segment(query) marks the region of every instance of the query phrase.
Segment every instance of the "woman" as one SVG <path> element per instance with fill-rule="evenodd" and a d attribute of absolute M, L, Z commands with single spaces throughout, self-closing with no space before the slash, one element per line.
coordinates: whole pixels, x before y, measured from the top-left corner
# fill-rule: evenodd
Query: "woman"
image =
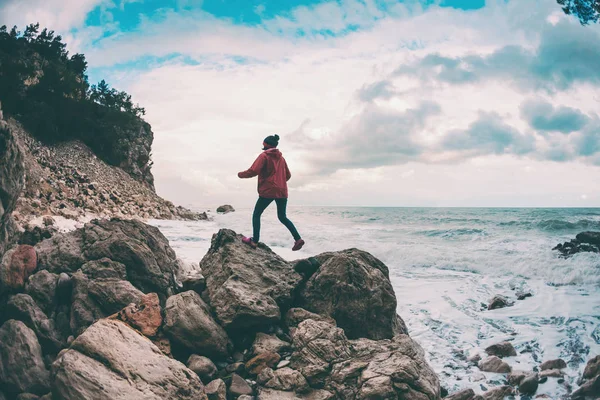
<path fill-rule="evenodd" d="M 261 216 L 265 209 L 274 201 L 276 202 L 279 221 L 283 223 L 289 230 L 295 241 L 292 251 L 296 251 L 301 249 L 305 243 L 301 238 L 294 225 L 286 216 L 286 211 L 288 194 L 287 181 L 292 177 L 286 162 L 281 153 L 277 148 L 279 140 L 279 135 L 272 135 L 264 139 L 263 144 L 263 151 L 248 170 L 238 173 L 238 178 L 251 178 L 258 175 L 258 188 L 259 198 L 255 207 L 252 220 L 253 224 L 253 238 L 244 237 L 242 241 L 255 249 L 259 241 L 260 233 L 260 222 Z"/>

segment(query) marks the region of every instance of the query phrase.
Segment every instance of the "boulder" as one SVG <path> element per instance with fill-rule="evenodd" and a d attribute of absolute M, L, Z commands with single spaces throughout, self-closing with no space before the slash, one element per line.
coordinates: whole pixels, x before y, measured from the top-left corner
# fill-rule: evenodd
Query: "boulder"
<path fill-rule="evenodd" d="M 49 372 L 46 368 L 42 356 L 42 350 L 35 333 L 22 322 L 14 320 L 9 320 L 0 327 L 0 385 L 7 394 L 30 393 L 41 395 L 47 393 L 50 389 L 50 381 Z"/>
<path fill-rule="evenodd" d="M 449 400 L 475 400 L 476 396 L 475 392 L 471 389 L 466 389 L 448 396 L 444 399 Z"/>
<path fill-rule="evenodd" d="M 567 257 L 580 252 L 593 252 L 597 253 L 600 252 L 600 232 L 588 231 L 590 232 L 582 232 L 576 235 L 576 238 L 564 243 L 556 245 L 552 250 L 558 250 L 562 256 Z"/>
<path fill-rule="evenodd" d="M 496 356 L 500 358 L 507 357 L 515 356 L 517 355 L 516 351 L 511 343 L 505 341 L 490 346 L 485 349 L 486 353 L 491 356 Z"/>
<path fill-rule="evenodd" d="M 209 308 L 195 291 L 188 291 L 169 297 L 165 306 L 164 331 L 171 339 L 191 352 L 219 359 L 225 358 L 230 354 L 231 344 L 227 335 L 223 328 L 215 322 Z"/>
<path fill-rule="evenodd" d="M 61 338 L 55 327 L 53 320 L 49 319 L 30 296 L 23 293 L 12 296 L 9 300 L 6 307 L 6 318 L 18 320 L 24 322 L 26 326 L 34 331 L 42 347 L 44 353 L 56 354 L 66 345 L 65 338 Z"/>
<path fill-rule="evenodd" d="M 556 369 L 560 370 L 566 368 L 567 366 L 565 361 L 561 359 L 555 359 L 553 360 L 548 360 L 544 362 L 540 365 L 540 370 L 544 371 L 545 370 Z"/>
<path fill-rule="evenodd" d="M 258 355 L 264 353 L 280 353 L 291 350 L 291 344 L 287 342 L 280 340 L 277 336 L 265 334 L 266 333 L 259 332 L 256 336 L 251 348 L 251 353 L 254 355 Z"/>
<path fill-rule="evenodd" d="M 181 363 L 164 355 L 152 342 L 119 320 L 102 319 L 91 326 L 72 342 L 70 349 L 62 352 L 52 366 L 53 387 L 55 396 L 64 400 L 79 399 L 147 399 L 151 400 L 180 399 L 199 400 L 206 399 L 203 384 L 195 373 L 187 368 Z"/>
<path fill-rule="evenodd" d="M 210 382 L 205 388 L 205 390 L 208 400 L 227 400 L 227 390 L 225 382 L 221 379 L 217 379 Z"/>
<path fill-rule="evenodd" d="M 109 220 L 93 220 L 82 228 L 65 234 L 58 234 L 36 245 L 40 268 L 56 273 L 65 272 L 73 272 L 82 267 L 86 262 L 106 258 L 126 266 L 127 279 L 138 289 L 146 293 L 156 292 L 162 300 L 174 293 L 177 286 L 175 278 L 178 274 L 179 265 L 174 252 L 169 245 L 168 241 L 157 228 L 135 220 L 123 220 L 115 218 Z"/>
<path fill-rule="evenodd" d="M 289 391 L 282 391 L 273 389 L 265 388 L 259 388 L 257 400 L 331 400 L 335 399 L 335 395 L 325 390 L 317 389 L 311 390 L 305 393 L 297 393 Z M 242 399 L 240 397 L 238 400 Z"/>
<path fill-rule="evenodd" d="M 6 252 L 2 258 L 0 265 L 0 293 L 9 291 L 13 292 L 23 290 L 26 281 L 37 267 L 37 257 L 34 247 L 27 245 L 18 245 L 17 247 Z"/>
<path fill-rule="evenodd" d="M 529 395 L 533 395 L 537 391 L 539 384 L 539 378 L 537 373 L 533 373 L 528 375 L 520 382 L 519 387 L 519 392 L 523 394 Z"/>
<path fill-rule="evenodd" d="M 191 290 L 196 291 L 199 295 L 203 292 L 206 287 L 206 280 L 204 276 L 199 272 L 195 271 L 194 273 L 189 274 L 185 276 L 181 279 L 183 291 L 187 291 Z"/>
<path fill-rule="evenodd" d="M 393 339 L 375 341 L 367 339 L 348 340 L 343 330 L 325 322 L 308 319 L 300 323 L 293 333 L 294 352 L 292 354 L 290 367 L 300 372 L 312 387 L 322 388 L 341 398 L 357 398 L 361 392 L 366 397 L 377 386 L 384 383 L 382 377 L 388 377 L 397 396 L 406 399 L 438 399 L 440 395 L 440 388 L 437 376 L 425 361 L 424 351 L 407 335 L 397 335 Z M 369 383 L 374 377 L 379 379 Z"/>
<path fill-rule="evenodd" d="M 595 377 L 587 381 L 583 384 L 575 391 L 572 394 L 571 398 L 575 400 L 584 399 L 600 399 L 600 374 Z"/>
<path fill-rule="evenodd" d="M 89 326 L 97 320 L 116 313 L 132 303 L 139 303 L 144 295 L 141 291 L 134 287 L 129 281 L 112 278 L 91 279 L 81 271 L 77 271 L 72 277 L 73 286 L 70 325 L 72 332 L 78 335 Z"/>
<path fill-rule="evenodd" d="M 558 369 L 544 369 L 546 370 L 542 370 L 539 374 L 540 378 L 549 378 L 547 377 L 560 378 L 564 376 L 564 375 L 562 371 Z"/>
<path fill-rule="evenodd" d="M 45 270 L 41 270 L 30 277 L 25 287 L 25 292 L 32 297 L 40 308 L 48 315 L 54 311 L 57 305 L 56 292 L 57 284 L 59 276 Z"/>
<path fill-rule="evenodd" d="M 249 384 L 241 377 L 237 374 L 233 373 L 231 377 L 231 381 L 229 389 L 230 394 L 234 397 L 238 397 L 242 395 L 252 395 L 253 391 Z"/>
<path fill-rule="evenodd" d="M 514 386 L 519 386 L 525 377 L 529 375 L 527 372 L 523 371 L 513 371 L 508 375 L 507 380 L 509 385 Z"/>
<path fill-rule="evenodd" d="M 489 302 L 488 306 L 488 310 L 494 310 L 496 309 L 508 307 L 513 305 L 513 304 L 507 297 L 500 295 L 495 295 Z"/>
<path fill-rule="evenodd" d="M 482 396 L 484 400 L 504 400 L 506 396 L 510 396 L 514 394 L 514 389 L 509 386 L 500 386 L 502 387 L 495 388 L 483 393 Z"/>
<path fill-rule="evenodd" d="M 205 292 L 220 323 L 229 332 L 241 332 L 248 334 L 259 330 L 264 327 L 279 323 L 281 316 L 280 308 L 286 309 L 291 305 L 292 293 L 301 280 L 301 276 L 293 271 L 291 265 L 262 244 L 256 249 L 251 249 L 241 242 L 242 236 L 230 230 L 222 229 L 213 236 L 210 249 L 200 263 L 207 285 Z"/>
<path fill-rule="evenodd" d="M 153 337 L 157 335 L 159 329 L 162 324 L 162 318 L 161 309 L 158 296 L 155 292 L 142 296 L 140 302 L 130 304 L 119 312 L 119 319 L 127 323 L 131 326 L 137 329 L 146 336 Z"/>
<path fill-rule="evenodd" d="M 273 377 L 267 381 L 264 385 L 267 388 L 284 391 L 290 391 L 298 393 L 303 393 L 308 392 L 310 388 L 304 376 L 297 371 L 287 367 L 273 371 Z"/>
<path fill-rule="evenodd" d="M 396 313 L 397 301 L 389 277 L 388 267 L 369 253 L 356 249 L 351 249 L 343 251 L 330 253 L 325 253 L 315 257 L 321 266 L 308 280 L 298 294 L 297 305 L 317 314 L 328 316 L 334 318 L 340 328 L 344 329 L 346 336 L 351 339 L 366 338 L 375 340 L 384 339 L 389 339 L 398 334 L 407 333 L 403 324 Z"/>
<path fill-rule="evenodd" d="M 495 356 L 490 356 L 485 359 L 481 360 L 478 365 L 480 370 L 485 372 L 502 373 L 511 373 L 511 368 L 508 364 L 504 362 L 499 358 Z"/>
<path fill-rule="evenodd" d="M 216 376 L 217 372 L 217 368 L 213 362 L 208 358 L 203 356 L 195 355 L 196 354 L 189 356 L 187 363 L 188 368 L 195 372 L 200 378 L 204 382 L 209 382 Z"/>
<path fill-rule="evenodd" d="M 596 376 L 600 375 L 600 355 L 598 355 L 594 357 L 590 359 L 589 359 L 584 370 L 583 377 L 583 379 L 591 379 L 595 377 Z"/>
<path fill-rule="evenodd" d="M 224 205 L 220 206 L 216 209 L 217 213 L 221 213 L 225 214 L 230 212 L 234 212 L 236 210 L 230 205 Z"/>
<path fill-rule="evenodd" d="M 312 319 L 316 321 L 323 321 L 332 325 L 336 326 L 336 321 L 332 318 L 327 316 L 323 316 L 306 310 L 305 309 L 296 307 L 297 308 L 292 308 L 286 313 L 284 321 L 288 328 L 292 328 L 296 327 L 303 321 L 308 319 Z"/>
<path fill-rule="evenodd" d="M 268 367 L 273 368 L 277 365 L 281 358 L 278 353 L 268 352 L 263 352 L 254 357 L 246 362 L 245 369 L 252 375 L 258 375 L 263 369 Z"/>

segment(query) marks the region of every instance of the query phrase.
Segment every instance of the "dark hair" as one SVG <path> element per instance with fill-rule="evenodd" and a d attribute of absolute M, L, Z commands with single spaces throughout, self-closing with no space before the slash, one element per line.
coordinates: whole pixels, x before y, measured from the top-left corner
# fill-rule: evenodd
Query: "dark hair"
<path fill-rule="evenodd" d="M 267 137 L 264 139 L 264 143 L 272 147 L 277 147 L 280 138 L 279 135 L 275 134 Z"/>

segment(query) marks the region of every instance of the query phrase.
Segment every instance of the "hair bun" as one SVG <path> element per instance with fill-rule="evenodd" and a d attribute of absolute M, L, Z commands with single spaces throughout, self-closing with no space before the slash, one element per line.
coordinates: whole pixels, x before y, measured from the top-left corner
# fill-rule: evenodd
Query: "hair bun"
<path fill-rule="evenodd" d="M 280 139 L 279 135 L 275 134 L 274 137 L 277 141 Z"/>

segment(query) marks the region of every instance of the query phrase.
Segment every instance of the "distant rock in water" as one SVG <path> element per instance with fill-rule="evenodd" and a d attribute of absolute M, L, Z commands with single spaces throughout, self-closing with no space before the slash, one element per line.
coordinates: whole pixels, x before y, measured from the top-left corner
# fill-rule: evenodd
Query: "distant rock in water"
<path fill-rule="evenodd" d="M 587 231 L 589 232 L 583 232 L 576 235 L 576 238 L 562 244 L 559 244 L 551 250 L 558 250 L 561 254 L 563 256 L 567 257 L 580 252 L 589 252 L 600 253 L 600 232 Z"/>
<path fill-rule="evenodd" d="M 221 213 L 225 214 L 230 212 L 234 212 L 236 210 L 230 205 L 223 205 L 219 207 L 216 209 L 217 213 Z"/>

